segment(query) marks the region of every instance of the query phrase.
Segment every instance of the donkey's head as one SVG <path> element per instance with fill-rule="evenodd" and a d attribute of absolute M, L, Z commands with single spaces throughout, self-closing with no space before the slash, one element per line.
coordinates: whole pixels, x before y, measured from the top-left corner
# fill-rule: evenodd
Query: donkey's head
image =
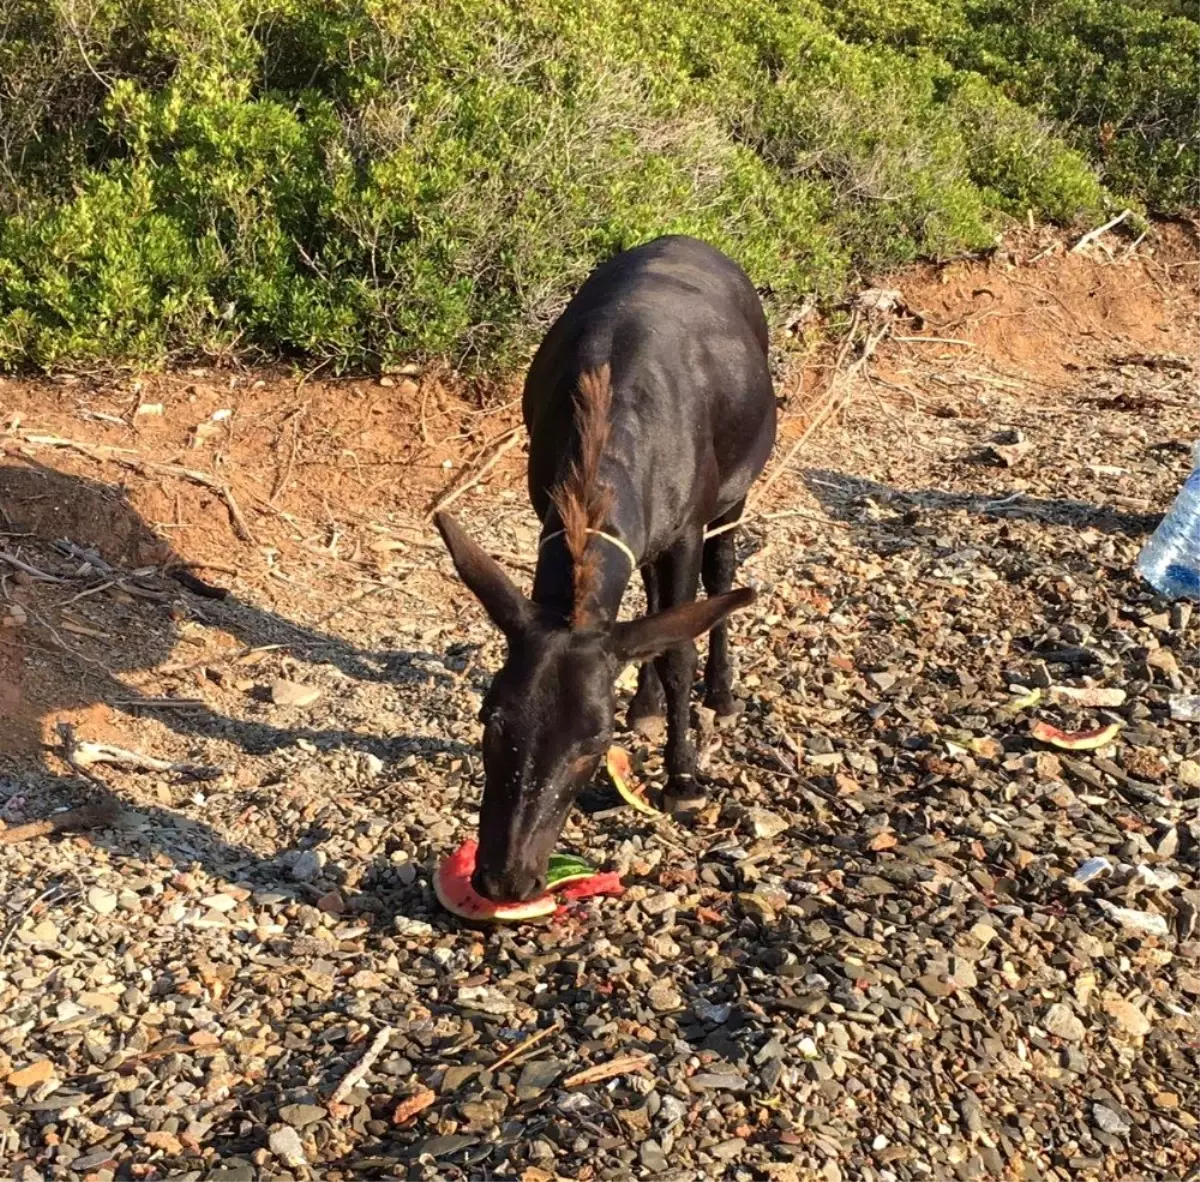
<path fill-rule="evenodd" d="M 486 554 L 447 513 L 435 519 L 460 576 L 507 638 L 507 657 L 487 693 L 482 709 L 485 785 L 481 810 L 476 889 L 489 898 L 502 901 L 526 899 L 544 890 L 548 863 L 576 795 L 594 774 L 610 743 L 615 709 L 614 681 L 627 662 L 645 660 L 704 633 L 732 611 L 751 603 L 755 593 L 745 588 L 632 621 L 606 625 L 599 617 L 577 616 L 570 622 L 547 616 L 514 585 L 496 561 Z"/>

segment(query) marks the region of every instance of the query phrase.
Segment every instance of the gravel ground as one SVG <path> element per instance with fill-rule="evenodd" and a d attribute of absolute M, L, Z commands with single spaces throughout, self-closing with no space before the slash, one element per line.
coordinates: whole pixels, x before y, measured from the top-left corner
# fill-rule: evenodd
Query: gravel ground
<path fill-rule="evenodd" d="M 281 617 L 265 593 L 235 584 L 236 600 L 85 597 L 70 606 L 56 637 L 84 655 L 112 651 L 112 635 L 161 636 L 159 660 L 114 673 L 71 661 L 41 632 L 25 666 L 97 683 L 91 701 L 152 694 L 201 698 L 203 705 L 73 715 L 79 736 L 226 769 L 213 781 L 97 766 L 123 810 L 112 828 L 0 847 L 0 1153 L 14 1178 L 485 1178 L 979 1179 L 1197 1178 L 1200 1167 L 1200 728 L 1171 716 L 1171 698 L 1200 692 L 1200 613 L 1156 599 L 1131 571 L 1145 533 L 1183 480 L 1198 417 L 1191 366 L 1148 358 L 1098 367 L 1055 389 L 929 361 L 866 386 L 741 544 L 761 600 L 734 627 L 746 712 L 739 728 L 704 739 L 714 803 L 692 828 L 631 812 L 599 784 L 570 821 L 561 845 L 628 876 L 625 896 L 588 902 L 553 924 L 475 932 L 438 910 L 430 872 L 474 828 L 480 779 L 475 715 L 499 646 L 442 558 L 410 545 L 354 607 L 348 592 L 311 606 L 304 628 Z M 50 757 L 0 762 L 0 816 L 17 823 L 101 792 Z M 531 554 L 533 533 L 519 492 L 494 487 L 460 502 L 466 522 L 502 554 Z M 6 587 L 42 619 L 84 587 L 76 563 L 27 538 L 21 556 L 72 583 Z M 1072 729 L 1120 721 L 1117 739 L 1096 751 L 1058 751 L 1031 738 L 1034 718 Z M 1122 704 L 1087 708 L 1055 687 L 1120 689 Z M 652 788 L 662 772 L 658 753 L 625 738 Z M 361 1079 L 333 1093 L 370 1049 L 380 1052 Z"/>

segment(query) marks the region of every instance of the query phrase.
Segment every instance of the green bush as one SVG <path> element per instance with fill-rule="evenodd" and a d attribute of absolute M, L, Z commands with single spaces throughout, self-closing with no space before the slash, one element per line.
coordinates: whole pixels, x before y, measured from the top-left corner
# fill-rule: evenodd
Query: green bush
<path fill-rule="evenodd" d="M 982 68 L 991 43 L 969 24 L 970 6 L 859 0 L 836 19 L 815 0 L 123 0 L 0 0 L 0 365 L 56 367 L 98 363 L 156 364 L 181 354 L 293 354 L 346 366 L 385 366 L 421 354 L 504 364 L 522 356 L 597 259 L 662 232 L 706 236 L 741 260 L 780 308 L 813 294 L 828 299 L 871 268 L 989 246 L 1008 213 L 1064 220 L 1099 217 L 1113 201 L 1085 159 L 1021 92 L 1041 67 L 1065 85 L 1074 58 L 1026 40 L 1011 50 L 1012 76 Z M 1106 176 L 1144 175 L 1145 159 L 1110 137 Z M 1186 120 L 1173 108 L 1161 118 L 1154 177 L 1167 177 L 1170 136 Z"/>
<path fill-rule="evenodd" d="M 1110 190 L 1140 200 L 1160 212 L 1177 212 L 1196 205 L 1200 197 L 1200 29 L 1196 0 L 913 0 L 903 5 L 892 0 L 823 0 L 834 28 L 853 43 L 935 52 L 955 68 L 979 72 L 1018 104 L 1051 119 L 1064 138 L 1091 159 Z"/>

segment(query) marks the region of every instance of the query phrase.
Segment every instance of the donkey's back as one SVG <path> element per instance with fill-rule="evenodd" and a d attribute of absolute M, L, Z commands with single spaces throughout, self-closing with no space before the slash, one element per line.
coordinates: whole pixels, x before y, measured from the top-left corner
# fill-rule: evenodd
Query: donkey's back
<path fill-rule="evenodd" d="M 770 452 L 775 433 L 775 402 L 767 360 L 768 330 L 761 303 L 749 277 L 737 264 L 707 243 L 685 236 L 666 236 L 618 255 L 590 275 L 545 338 L 529 369 L 522 408 L 530 437 L 530 494 L 539 516 L 546 518 L 550 490 L 561 483 L 565 465 L 570 462 L 575 394 L 583 375 L 608 369 L 612 392 L 612 450 L 624 454 L 629 479 L 652 481 L 658 494 L 645 504 L 660 519 L 646 524 L 652 552 L 665 547 L 680 527 L 698 520 L 709 523 L 742 499 Z"/>

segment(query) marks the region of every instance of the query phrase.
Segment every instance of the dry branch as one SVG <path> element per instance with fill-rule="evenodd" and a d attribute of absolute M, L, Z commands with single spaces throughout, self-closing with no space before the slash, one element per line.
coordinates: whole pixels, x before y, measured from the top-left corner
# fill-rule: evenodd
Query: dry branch
<path fill-rule="evenodd" d="M 394 1031 L 391 1027 L 384 1027 L 376 1035 L 373 1041 L 357 1064 L 352 1068 L 339 1084 L 329 1099 L 329 1105 L 342 1103 L 352 1090 L 360 1082 L 383 1051 Z"/>
<path fill-rule="evenodd" d="M 6 845 L 70 830 L 78 830 L 101 827 L 109 824 L 117 817 L 118 809 L 115 801 L 110 800 L 63 811 L 43 820 L 16 826 L 4 827 L 0 824 L 0 845 Z"/>
<path fill-rule="evenodd" d="M 520 442 L 523 428 L 514 427 L 500 436 L 494 443 L 494 450 L 487 460 L 467 479 L 463 480 L 439 497 L 426 514 L 426 521 L 431 521 L 436 514 L 446 508 L 482 480 L 507 452 Z"/>
<path fill-rule="evenodd" d="M 654 1058 L 648 1052 L 620 1057 L 583 1070 L 570 1076 L 563 1081 L 563 1087 L 569 1088 L 597 1083 L 620 1075 L 646 1071 Z"/>
<path fill-rule="evenodd" d="M 1092 230 L 1081 237 L 1071 248 L 1071 253 L 1078 253 L 1089 244 L 1124 221 L 1131 213 L 1131 209 L 1125 209 L 1118 215 L 1103 225 Z"/>

